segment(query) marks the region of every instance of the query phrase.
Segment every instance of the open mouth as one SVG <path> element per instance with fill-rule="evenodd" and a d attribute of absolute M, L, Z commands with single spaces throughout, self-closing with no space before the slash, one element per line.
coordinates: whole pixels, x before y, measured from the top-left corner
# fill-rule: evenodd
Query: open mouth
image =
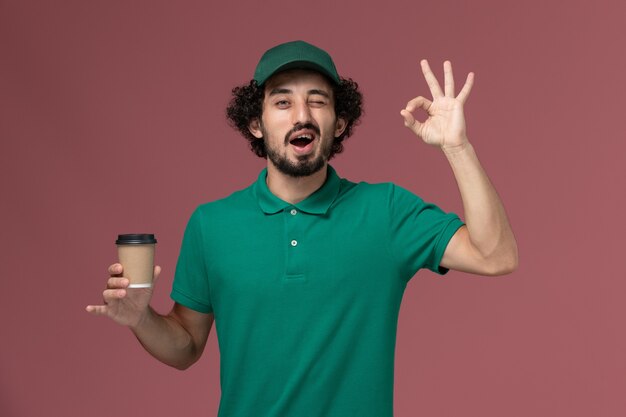
<path fill-rule="evenodd" d="M 293 146 L 293 148 L 297 154 L 302 155 L 308 154 L 313 150 L 314 142 L 317 136 L 316 130 L 308 128 L 304 128 L 297 131 L 292 134 L 289 139 L 289 144 Z"/>
<path fill-rule="evenodd" d="M 290 145 L 291 144 L 298 148 L 304 148 L 310 143 L 313 141 L 313 137 L 310 135 L 300 135 L 291 140 L 290 141 Z"/>

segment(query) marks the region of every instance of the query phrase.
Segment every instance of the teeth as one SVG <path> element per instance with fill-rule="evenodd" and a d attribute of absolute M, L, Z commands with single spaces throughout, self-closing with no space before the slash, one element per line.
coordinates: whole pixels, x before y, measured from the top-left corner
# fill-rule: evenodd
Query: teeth
<path fill-rule="evenodd" d="M 301 135 L 296 138 L 301 139 L 303 139 L 312 140 L 312 136 L 310 135 Z"/>

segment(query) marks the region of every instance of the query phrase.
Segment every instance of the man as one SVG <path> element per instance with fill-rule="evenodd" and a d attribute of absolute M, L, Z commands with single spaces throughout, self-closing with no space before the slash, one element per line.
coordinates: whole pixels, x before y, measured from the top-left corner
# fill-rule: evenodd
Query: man
<path fill-rule="evenodd" d="M 465 132 L 463 105 L 472 88 L 473 74 L 469 74 L 462 90 L 455 96 L 451 64 L 445 61 L 443 92 L 425 60 L 420 63 L 434 100 L 416 97 L 401 112 L 405 125 L 428 144 L 440 147 L 450 163 L 458 183 L 464 205 L 466 225 L 454 213 L 446 213 L 396 185 L 356 183 L 340 178 L 328 162 L 341 148 L 361 114 L 361 96 L 355 82 L 339 77 L 330 55 L 312 45 L 299 41 L 279 45 L 265 52 L 249 85 L 235 88 L 227 113 L 232 124 L 244 134 L 256 154 L 267 158 L 267 166 L 254 184 L 221 200 L 199 206 L 192 215 L 184 235 L 171 295 L 175 303 L 169 315 L 161 316 L 150 308 L 151 289 L 128 289 L 120 264 L 109 267 L 110 277 L 102 306 L 87 306 L 89 312 L 108 316 L 117 322 L 130 327 L 146 350 L 162 362 L 183 370 L 200 358 L 214 320 L 218 334 L 222 394 L 218 416 L 330 416 L 389 417 L 393 415 L 393 367 L 398 310 L 406 284 L 419 268 L 428 268 L 442 275 L 451 269 L 486 275 L 511 273 L 517 267 L 517 247 L 501 202 L 480 165 Z M 418 122 L 411 113 L 420 107 L 430 115 L 425 122 Z"/>

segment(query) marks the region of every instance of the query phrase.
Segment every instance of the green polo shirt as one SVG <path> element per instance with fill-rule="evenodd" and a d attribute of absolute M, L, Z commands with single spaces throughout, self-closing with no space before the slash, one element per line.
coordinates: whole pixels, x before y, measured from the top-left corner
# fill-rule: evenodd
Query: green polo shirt
<path fill-rule="evenodd" d="M 339 177 L 329 165 L 327 179 L 322 187 L 300 203 L 290 204 L 274 196 L 266 186 L 266 169 L 261 172 L 256 183 L 223 199 L 199 206 L 191 216 L 184 235 L 171 295 L 174 301 L 203 313 L 213 312 L 219 347 L 221 395 L 218 417 L 392 417 L 393 411 L 394 355 L 399 307 L 407 283 L 421 267 L 442 274 L 448 271 L 438 265 L 449 241 L 463 222 L 453 213 L 447 213 L 395 184 L 354 183 Z"/>

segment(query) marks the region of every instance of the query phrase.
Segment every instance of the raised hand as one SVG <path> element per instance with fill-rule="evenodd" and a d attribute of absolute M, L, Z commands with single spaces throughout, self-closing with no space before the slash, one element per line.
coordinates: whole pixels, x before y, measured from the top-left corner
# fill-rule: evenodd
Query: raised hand
<path fill-rule="evenodd" d="M 121 264 L 117 263 L 110 266 L 108 270 L 110 277 L 107 283 L 107 287 L 103 292 L 103 305 L 90 305 L 86 307 L 86 311 L 95 315 L 106 315 L 118 323 L 124 325 L 133 327 L 138 325 L 145 314 L 147 313 L 155 282 L 161 270 L 160 266 L 155 266 L 154 271 L 154 279 L 152 288 L 128 288 L 129 280 L 123 277 L 123 269 Z"/>
<path fill-rule="evenodd" d="M 427 144 L 440 147 L 444 152 L 464 147 L 467 142 L 466 129 L 463 111 L 463 106 L 471 90 L 475 76 L 471 71 L 467 77 L 465 84 L 459 94 L 455 97 L 452 67 L 449 61 L 444 61 L 444 92 L 441 88 L 435 76 L 431 70 L 426 60 L 421 60 L 421 68 L 433 98 L 432 101 L 420 96 L 410 100 L 401 112 L 405 126 L 410 129 Z M 415 119 L 413 112 L 420 108 L 427 112 L 428 117 L 423 123 Z"/>

